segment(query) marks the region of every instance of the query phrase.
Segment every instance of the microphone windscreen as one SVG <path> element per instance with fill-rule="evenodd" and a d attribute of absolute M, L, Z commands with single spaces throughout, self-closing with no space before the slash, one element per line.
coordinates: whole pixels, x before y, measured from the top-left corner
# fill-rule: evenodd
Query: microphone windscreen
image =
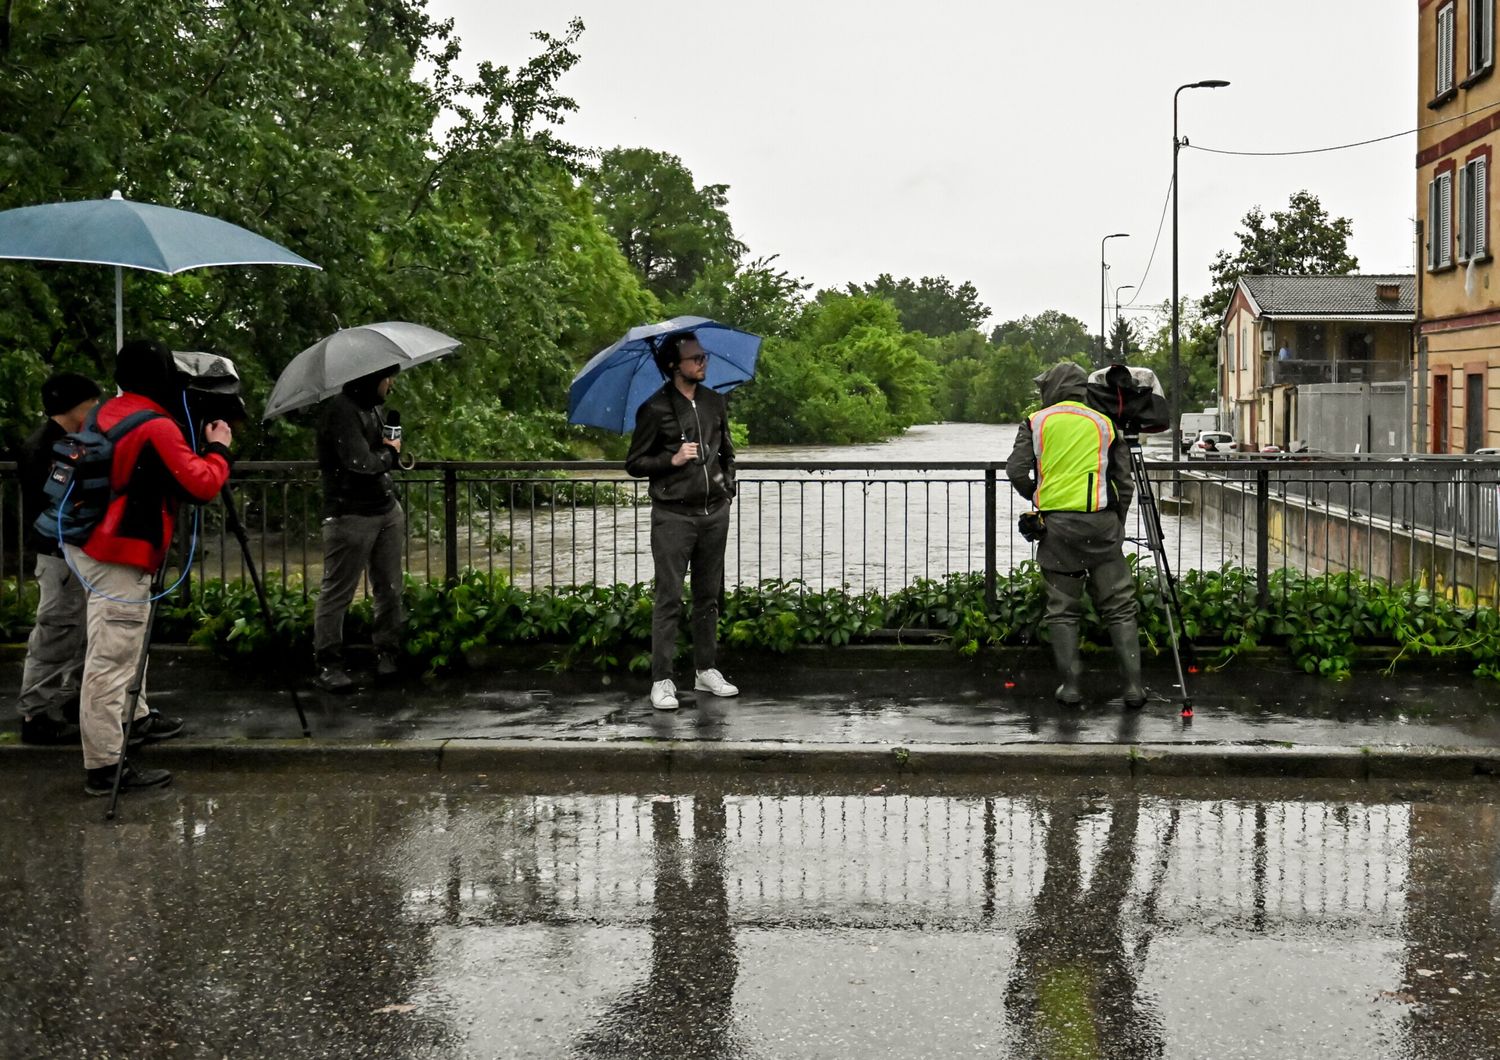
<path fill-rule="evenodd" d="M 388 410 L 385 416 L 385 422 L 387 426 L 394 427 L 399 427 L 401 424 L 401 415 L 399 410 Z"/>

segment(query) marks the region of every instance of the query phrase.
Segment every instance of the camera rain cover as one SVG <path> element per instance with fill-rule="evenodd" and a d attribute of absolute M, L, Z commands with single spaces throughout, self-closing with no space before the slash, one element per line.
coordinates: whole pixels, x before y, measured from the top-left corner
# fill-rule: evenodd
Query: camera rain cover
<path fill-rule="evenodd" d="M 1106 415 L 1121 429 L 1130 432 L 1156 433 L 1167 430 L 1170 425 L 1170 409 L 1156 375 L 1150 368 L 1114 364 L 1090 373 L 1087 384 L 1087 402 L 1089 406 Z"/>

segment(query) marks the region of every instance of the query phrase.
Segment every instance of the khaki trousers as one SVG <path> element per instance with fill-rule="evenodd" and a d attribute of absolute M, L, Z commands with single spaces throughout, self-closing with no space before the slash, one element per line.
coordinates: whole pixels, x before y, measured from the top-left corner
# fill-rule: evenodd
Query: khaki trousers
<path fill-rule="evenodd" d="M 84 766 L 89 769 L 112 766 L 118 761 L 123 743 L 128 692 L 145 646 L 153 575 L 137 567 L 96 561 L 77 546 L 66 545 L 66 552 L 87 588 L 87 645 L 81 690 L 80 717 Z M 144 718 L 148 714 L 144 683 L 136 704 L 135 719 Z"/>
<path fill-rule="evenodd" d="M 79 687 L 84 664 L 86 592 L 62 557 L 39 553 L 35 569 L 39 590 L 39 599 L 34 624 L 29 637 L 17 709 L 23 717 L 47 714 L 66 702 Z"/>

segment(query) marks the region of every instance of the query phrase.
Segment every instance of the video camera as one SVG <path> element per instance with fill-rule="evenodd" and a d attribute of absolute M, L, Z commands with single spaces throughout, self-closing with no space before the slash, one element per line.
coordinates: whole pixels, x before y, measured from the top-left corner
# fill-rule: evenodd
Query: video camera
<path fill-rule="evenodd" d="M 248 419 L 248 412 L 241 395 L 241 382 L 234 364 L 229 358 L 211 353 L 192 351 L 174 351 L 173 356 L 191 417 L 197 426 L 220 419 L 235 427 Z"/>
<path fill-rule="evenodd" d="M 1109 417 L 1119 430 L 1127 436 L 1166 431 L 1171 425 L 1170 408 L 1155 372 L 1148 368 L 1114 364 L 1089 374 L 1087 383 L 1086 404 Z"/>

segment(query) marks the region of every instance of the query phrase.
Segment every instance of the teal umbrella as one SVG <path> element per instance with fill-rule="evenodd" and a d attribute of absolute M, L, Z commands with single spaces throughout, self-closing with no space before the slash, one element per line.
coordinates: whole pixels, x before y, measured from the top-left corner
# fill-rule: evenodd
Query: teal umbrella
<path fill-rule="evenodd" d="M 237 225 L 198 213 L 126 200 L 117 190 L 108 198 L 23 207 L 0 212 L 0 259 L 32 260 L 115 266 L 116 348 L 123 344 L 123 267 L 170 275 L 191 269 L 228 265 L 286 265 L 318 269 L 316 264 L 265 238 Z"/>

